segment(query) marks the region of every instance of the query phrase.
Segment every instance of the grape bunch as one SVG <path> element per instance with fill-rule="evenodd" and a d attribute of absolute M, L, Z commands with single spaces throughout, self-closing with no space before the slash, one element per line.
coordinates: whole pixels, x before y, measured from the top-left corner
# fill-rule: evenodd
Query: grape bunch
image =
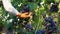
<path fill-rule="evenodd" d="M 26 27 L 27 30 L 29 31 L 33 30 L 33 29 L 31 24 L 27 24 Z"/>
<path fill-rule="evenodd" d="M 29 5 L 25 4 L 24 5 L 22 8 L 22 13 L 29 12 L 30 11 L 28 6 Z"/>
<path fill-rule="evenodd" d="M 45 13 L 43 16 L 44 20 L 45 22 L 46 20 L 45 27 L 46 25 L 45 29 L 49 32 L 47 32 L 48 34 L 51 33 L 56 33 L 58 29 L 58 27 L 57 27 L 55 22 L 53 21 L 53 17 L 52 16 L 46 17 Z"/>
<path fill-rule="evenodd" d="M 54 3 L 50 8 L 50 12 L 58 12 L 59 8 L 58 10 L 58 3 Z"/>
<path fill-rule="evenodd" d="M 22 24 L 28 31 L 32 31 L 33 29 L 32 25 L 27 23 L 23 23 L 25 24 Z"/>

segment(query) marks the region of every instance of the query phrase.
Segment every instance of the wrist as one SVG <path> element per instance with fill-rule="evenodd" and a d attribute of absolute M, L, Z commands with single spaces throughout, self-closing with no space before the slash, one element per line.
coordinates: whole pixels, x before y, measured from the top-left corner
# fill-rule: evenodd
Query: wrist
<path fill-rule="evenodd" d="M 21 13 L 19 13 L 15 15 L 20 16 L 21 16 Z"/>

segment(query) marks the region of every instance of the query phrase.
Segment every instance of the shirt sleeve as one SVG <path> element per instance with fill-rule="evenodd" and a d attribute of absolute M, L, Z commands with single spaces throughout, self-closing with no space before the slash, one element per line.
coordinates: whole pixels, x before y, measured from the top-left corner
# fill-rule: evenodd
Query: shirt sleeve
<path fill-rule="evenodd" d="M 8 11 L 8 12 L 13 14 L 16 15 L 19 13 L 12 5 L 10 1 L 11 0 L 2 0 L 3 5 L 6 11 Z"/>

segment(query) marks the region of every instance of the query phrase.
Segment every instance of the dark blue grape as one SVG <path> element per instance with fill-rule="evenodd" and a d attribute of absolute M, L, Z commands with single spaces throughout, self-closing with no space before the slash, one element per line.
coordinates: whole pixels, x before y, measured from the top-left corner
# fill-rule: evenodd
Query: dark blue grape
<path fill-rule="evenodd" d="M 53 31 L 55 34 L 58 30 L 58 27 L 56 25 L 53 29 Z"/>
<path fill-rule="evenodd" d="M 38 34 L 42 34 L 42 32 L 43 31 L 39 30 L 35 33 Z"/>
<path fill-rule="evenodd" d="M 48 18 L 44 18 L 44 19 L 47 23 L 48 19 Z"/>
<path fill-rule="evenodd" d="M 48 19 L 50 22 L 52 20 L 53 22 L 53 17 L 51 16 L 49 16 Z"/>

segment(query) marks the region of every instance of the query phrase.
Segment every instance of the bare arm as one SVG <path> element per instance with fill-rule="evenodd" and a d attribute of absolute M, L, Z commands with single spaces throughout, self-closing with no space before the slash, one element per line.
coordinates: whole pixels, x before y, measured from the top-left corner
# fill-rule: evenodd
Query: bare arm
<path fill-rule="evenodd" d="M 4 9 L 10 13 L 14 14 L 15 15 L 19 14 L 19 13 L 12 5 L 10 1 L 11 0 L 2 0 L 4 8 L 6 8 Z"/>
<path fill-rule="evenodd" d="M 6 11 L 8 11 L 8 12 L 13 14 L 16 15 L 21 18 L 26 18 L 30 16 L 26 14 L 28 13 L 19 13 L 12 5 L 10 1 L 11 0 L 2 0 L 3 5 Z"/>

